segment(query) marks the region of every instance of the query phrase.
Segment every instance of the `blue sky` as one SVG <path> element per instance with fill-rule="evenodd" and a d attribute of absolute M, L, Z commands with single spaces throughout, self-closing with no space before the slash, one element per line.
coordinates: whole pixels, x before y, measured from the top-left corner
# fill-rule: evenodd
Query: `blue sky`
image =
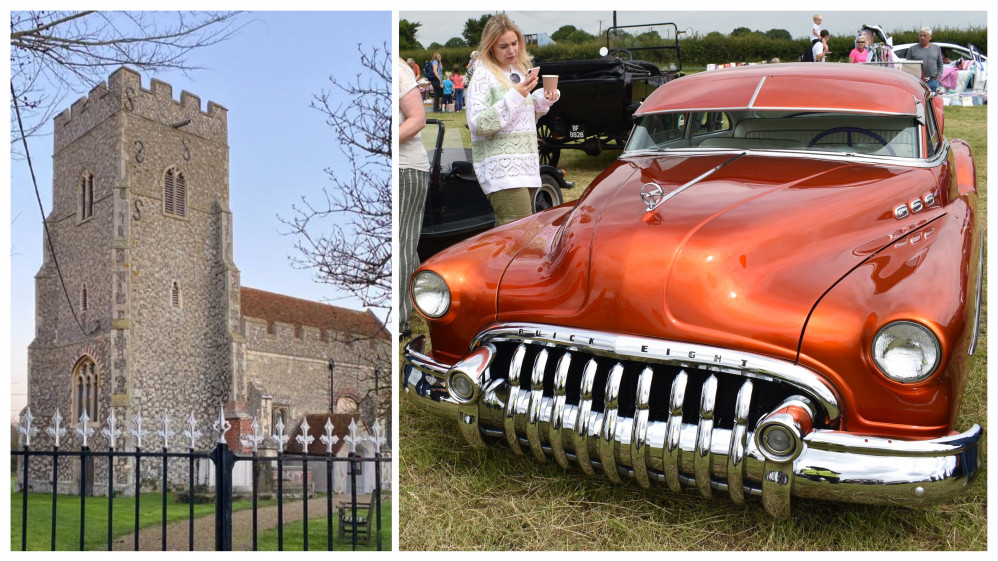
<path fill-rule="evenodd" d="M 230 164 L 230 204 L 233 214 L 234 257 L 243 285 L 361 310 L 361 303 L 338 294 L 329 286 L 314 282 L 312 272 L 292 268 L 287 257 L 294 253 L 292 237 L 279 234 L 288 230 L 276 217 L 292 217 L 292 207 L 303 195 L 319 203 L 323 187 L 330 184 L 324 168 L 343 169 L 342 177 L 349 177 L 345 162 L 321 113 L 308 107 L 313 96 L 331 88 L 330 74 L 347 83 L 364 70 L 359 63 L 357 45 L 392 47 L 392 12 L 254 12 L 240 16 L 245 26 L 233 39 L 191 54 L 189 62 L 207 68 L 189 73 L 142 74 L 144 88 L 153 77 L 171 84 L 176 100 L 184 89 L 200 97 L 204 110 L 209 100 L 228 108 Z M 24 402 L 27 347 L 34 335 L 34 276 L 42 263 L 42 223 L 25 161 L 10 161 L 10 338 L 0 337 L 10 342 L 11 412 L 17 414 Z M 51 210 L 52 176 L 52 123 L 29 144 L 46 214 Z M 91 88 L 83 87 L 60 104 L 60 110 Z"/>

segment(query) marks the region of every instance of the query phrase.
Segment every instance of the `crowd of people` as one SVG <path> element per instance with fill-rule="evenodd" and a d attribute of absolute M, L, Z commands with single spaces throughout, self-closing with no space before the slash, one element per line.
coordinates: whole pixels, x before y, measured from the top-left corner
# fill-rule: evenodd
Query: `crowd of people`
<path fill-rule="evenodd" d="M 933 90 L 938 90 L 940 86 L 940 79 L 943 75 L 944 59 L 940 47 L 931 42 L 932 34 L 931 27 L 922 27 L 918 33 L 919 41 L 907 50 L 906 61 L 921 61 L 921 73 L 928 87 Z M 815 14 L 812 19 L 813 23 L 810 33 L 811 45 L 811 57 L 802 56 L 801 60 L 812 62 L 827 62 L 829 53 L 828 40 L 830 35 L 827 29 L 820 28 L 823 20 L 821 14 Z M 848 63 L 861 63 L 874 62 L 869 48 L 873 41 L 872 33 L 865 31 L 857 36 L 855 40 L 855 47 L 849 52 Z"/>

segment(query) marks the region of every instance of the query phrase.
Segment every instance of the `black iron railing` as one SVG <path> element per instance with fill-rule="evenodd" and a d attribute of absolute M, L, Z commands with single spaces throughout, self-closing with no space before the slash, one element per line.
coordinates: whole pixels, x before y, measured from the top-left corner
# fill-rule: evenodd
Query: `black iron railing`
<path fill-rule="evenodd" d="M 191 417 L 188 421 L 191 430 L 183 432 L 192 445 L 185 452 L 169 451 L 169 440 L 172 435 L 165 418 L 163 430 L 157 432 L 163 440 L 163 448 L 155 451 L 142 449 L 142 440 L 148 432 L 142 431 L 140 415 L 135 429 L 129 432 L 137 441 L 133 451 L 119 450 L 114 446 L 120 433 L 112 416 L 103 432 L 108 444 L 107 450 L 92 450 L 88 439 L 94 432 L 84 414 L 76 431 L 83 441 L 78 451 L 61 449 L 61 439 L 66 433 L 58 413 L 52 419 L 55 425 L 46 432 L 55 440 L 50 450 L 32 450 L 31 440 L 37 433 L 29 410 L 18 430 L 25 437 L 22 449 L 11 451 L 20 464 L 21 524 L 21 550 L 27 550 L 29 489 L 39 481 L 38 466 L 32 464 L 32 459 L 50 459 L 52 466 L 51 491 L 51 551 L 57 548 L 58 499 L 61 458 L 78 461 L 80 509 L 79 550 L 86 549 L 86 500 L 93 477 L 88 471 L 104 465 L 107 472 L 107 550 L 113 550 L 115 539 L 113 532 L 116 460 L 133 459 L 134 499 L 133 550 L 140 549 L 140 501 L 143 459 L 159 465 L 160 477 L 158 484 L 162 493 L 161 550 L 168 550 L 167 496 L 170 492 L 170 467 L 187 464 L 188 550 L 195 550 L 195 480 L 197 460 L 210 461 L 213 465 L 215 551 L 233 550 L 233 470 L 239 462 L 251 463 L 252 550 L 258 550 L 258 516 L 262 467 L 276 465 L 277 548 L 284 551 L 284 482 L 288 463 L 295 465 L 292 472 L 301 475 L 303 550 L 309 550 L 309 483 L 313 481 L 308 467 L 324 467 L 326 491 L 325 514 L 327 523 L 325 549 L 332 550 L 339 544 L 349 544 L 354 551 L 363 543 L 383 551 L 382 483 L 383 465 L 392 459 L 379 453 L 384 440 L 376 423 L 373 437 L 358 437 L 356 425 L 351 422 L 350 433 L 343 440 L 351 452 L 346 456 L 333 455 L 333 446 L 336 441 L 331 423 L 327 423 L 326 434 L 320 437 L 326 448 L 325 454 L 310 453 L 308 448 L 314 438 L 308 435 L 309 427 L 303 421 L 301 434 L 295 438 L 302 446 L 302 453 L 288 453 L 283 448 L 288 439 L 280 422 L 276 427 L 277 433 L 270 437 L 276 444 L 276 456 L 260 455 L 257 446 L 265 439 L 258 435 L 254 420 L 254 434 L 245 440 L 252 454 L 240 454 L 231 451 L 223 435 L 230 427 L 221 415 L 215 426 L 219 436 L 211 450 L 195 450 L 194 445 L 200 436 Z M 349 484 L 349 501 L 334 507 L 334 486 L 337 482 L 336 467 L 345 463 Z M 374 486 L 368 503 L 359 500 L 358 481 L 365 463 L 373 463 Z M 366 441 L 373 443 L 374 456 L 363 457 L 356 453 L 356 446 Z M 339 519 L 338 537 L 334 529 L 334 519 Z M 32 479 L 32 467 L 37 475 Z"/>

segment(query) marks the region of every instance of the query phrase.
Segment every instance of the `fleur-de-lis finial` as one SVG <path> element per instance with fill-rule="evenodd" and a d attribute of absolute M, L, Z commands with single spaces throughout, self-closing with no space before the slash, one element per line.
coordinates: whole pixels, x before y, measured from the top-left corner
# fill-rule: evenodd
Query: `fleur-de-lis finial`
<path fill-rule="evenodd" d="M 88 439 L 96 431 L 89 426 L 90 419 L 87 410 L 85 409 L 79 419 L 80 427 L 75 428 L 75 433 L 82 438 L 82 447 L 88 447 Z"/>
<path fill-rule="evenodd" d="M 226 420 L 224 413 L 224 406 L 220 404 L 218 420 L 213 425 L 213 429 L 219 433 L 217 443 L 226 443 L 225 435 L 231 428 L 231 423 Z"/>
<path fill-rule="evenodd" d="M 320 436 L 320 441 L 326 445 L 327 454 L 332 454 L 332 448 L 339 440 L 339 438 L 333 434 L 334 426 L 331 421 L 331 419 L 327 417 L 327 421 L 324 427 L 326 431 L 326 434 Z"/>
<path fill-rule="evenodd" d="M 301 434 L 294 439 L 302 446 L 303 454 L 307 453 L 309 445 L 314 441 L 314 437 L 309 434 L 310 427 L 307 422 L 307 418 L 304 418 L 300 426 Z"/>
<path fill-rule="evenodd" d="M 17 427 L 18 433 L 24 436 L 24 447 L 30 447 L 32 437 L 38 434 L 38 429 L 33 426 L 34 417 L 29 407 L 23 417 L 22 424 Z"/>
<path fill-rule="evenodd" d="M 61 427 L 63 419 L 58 408 L 51 420 L 55 427 L 50 427 L 46 429 L 46 432 L 49 436 L 54 437 L 54 444 L 55 448 L 59 448 L 61 439 L 67 432 L 66 428 Z"/>
<path fill-rule="evenodd" d="M 289 438 L 288 436 L 284 435 L 284 429 L 283 418 L 279 418 L 274 430 L 277 432 L 270 437 L 278 448 L 279 453 L 283 453 L 284 449 L 284 445 L 288 442 Z"/>
<path fill-rule="evenodd" d="M 356 453 L 356 447 L 360 440 L 357 436 L 357 427 L 355 419 L 351 419 L 351 422 L 348 427 L 349 431 L 349 435 L 344 437 L 344 441 L 350 445 L 350 453 Z"/>
<path fill-rule="evenodd" d="M 187 421 L 188 429 L 183 431 L 183 435 L 190 440 L 190 448 L 191 450 L 195 449 L 197 439 L 201 437 L 201 432 L 196 429 L 196 423 L 197 423 L 192 411 Z"/>
<path fill-rule="evenodd" d="M 373 435 L 370 439 L 374 445 L 376 454 L 380 454 L 382 446 L 386 444 L 386 438 L 381 432 L 381 427 L 379 421 L 375 420 L 374 424 L 372 426 Z"/>
<path fill-rule="evenodd" d="M 136 440 L 136 449 L 142 449 L 142 439 L 148 435 L 148 430 L 141 429 L 144 421 L 141 415 L 141 411 L 138 411 L 133 421 L 136 429 L 129 430 L 129 434 Z"/>
<path fill-rule="evenodd" d="M 113 411 L 113 409 L 107 420 L 107 428 L 102 429 L 101 433 L 108 441 L 109 449 L 115 449 L 117 439 L 121 436 L 121 430 L 117 428 L 117 421 Z"/>
<path fill-rule="evenodd" d="M 258 446 L 265 438 L 260 432 L 259 424 L 255 416 L 252 419 L 251 427 L 252 431 L 251 435 L 246 436 L 242 438 L 243 446 L 249 446 L 255 454 L 258 450 Z"/>
<path fill-rule="evenodd" d="M 157 431 L 158 436 L 163 439 L 163 449 L 167 450 L 169 447 L 168 443 L 169 439 L 175 435 L 175 432 L 169 429 L 170 420 L 169 419 L 168 414 L 164 413 L 162 421 L 162 429 Z"/>

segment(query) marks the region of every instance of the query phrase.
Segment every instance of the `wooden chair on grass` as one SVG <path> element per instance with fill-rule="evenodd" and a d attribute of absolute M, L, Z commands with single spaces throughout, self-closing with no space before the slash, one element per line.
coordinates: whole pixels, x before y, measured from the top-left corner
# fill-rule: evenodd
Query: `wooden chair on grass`
<path fill-rule="evenodd" d="M 366 505 L 358 502 L 356 512 L 352 511 L 350 502 L 343 502 L 338 507 L 338 540 L 342 543 L 352 543 L 354 530 L 356 528 L 358 544 L 371 545 L 373 540 L 372 521 L 376 515 L 375 506 L 375 495 L 371 494 L 370 501 Z"/>

